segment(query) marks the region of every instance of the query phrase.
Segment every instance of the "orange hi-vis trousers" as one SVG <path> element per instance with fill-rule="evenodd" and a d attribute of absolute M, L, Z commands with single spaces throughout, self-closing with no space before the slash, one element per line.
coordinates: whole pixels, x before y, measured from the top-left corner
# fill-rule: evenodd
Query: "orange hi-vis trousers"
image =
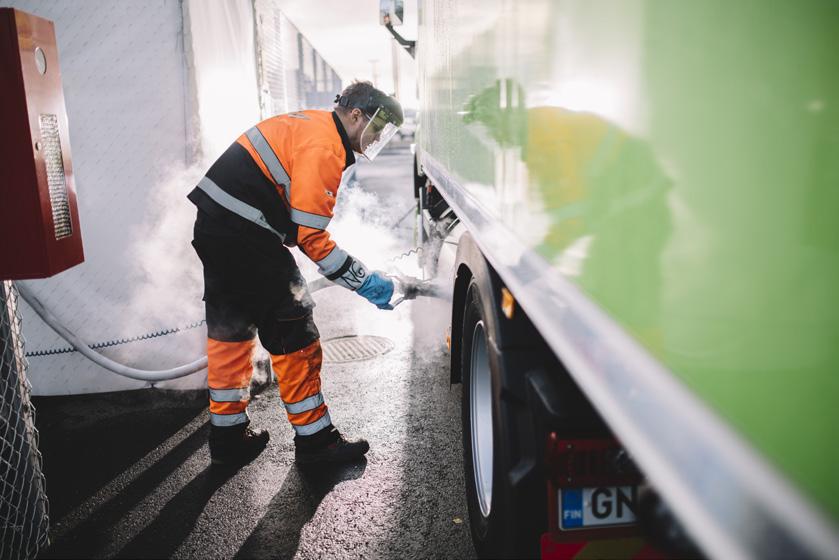
<path fill-rule="evenodd" d="M 280 395 L 291 423 L 297 435 L 302 436 L 312 435 L 332 424 L 321 390 L 320 372 L 322 361 L 320 341 L 316 340 L 307 346 L 289 354 L 271 355 L 272 367 L 278 381 Z M 211 424 L 221 427 L 247 423 L 249 419 L 247 409 L 250 398 L 249 386 L 253 370 L 251 362 L 256 340 L 229 342 L 208 339 L 208 383 L 210 395 Z"/>
<path fill-rule="evenodd" d="M 332 425 L 321 391 L 320 376 L 322 357 L 319 334 L 311 313 L 315 304 L 308 293 L 307 285 L 287 248 L 276 242 L 258 243 L 199 211 L 193 244 L 204 266 L 206 320 L 208 333 L 208 380 L 211 424 L 217 428 L 247 425 L 249 421 L 247 409 L 250 399 L 249 387 L 253 371 L 252 361 L 257 334 L 262 345 L 271 355 L 272 367 L 279 383 L 280 394 L 297 437 L 311 436 Z"/>

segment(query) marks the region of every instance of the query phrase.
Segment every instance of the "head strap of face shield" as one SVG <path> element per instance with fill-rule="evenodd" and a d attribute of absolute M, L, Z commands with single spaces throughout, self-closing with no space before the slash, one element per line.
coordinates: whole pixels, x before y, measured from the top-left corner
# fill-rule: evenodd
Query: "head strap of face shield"
<path fill-rule="evenodd" d="M 351 106 L 349 97 L 341 94 L 337 94 L 334 102 L 340 106 L 352 109 L 353 108 L 358 108 L 369 118 L 371 118 L 379 108 L 379 105 L 375 103 L 372 95 L 367 98 L 366 102 L 362 103 L 357 103 Z"/>
<path fill-rule="evenodd" d="M 339 94 L 335 96 L 335 103 L 337 103 L 339 107 L 346 107 L 349 109 L 361 109 L 361 111 L 367 119 L 372 119 L 375 115 L 377 111 L 382 110 L 387 115 L 391 114 L 383 104 L 376 102 L 376 96 L 372 95 L 367 96 L 367 100 L 362 103 L 356 103 L 353 105 L 350 104 L 350 98 L 339 93 Z"/>

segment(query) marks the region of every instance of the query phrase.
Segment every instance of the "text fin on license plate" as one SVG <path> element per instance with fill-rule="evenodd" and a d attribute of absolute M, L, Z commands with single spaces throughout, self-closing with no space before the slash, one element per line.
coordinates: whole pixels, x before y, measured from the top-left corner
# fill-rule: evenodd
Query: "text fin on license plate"
<path fill-rule="evenodd" d="M 637 486 L 618 486 L 616 487 L 566 488 L 559 490 L 559 510 L 560 530 L 570 530 L 601 526 L 615 526 L 633 524 L 636 520 L 637 496 Z"/>

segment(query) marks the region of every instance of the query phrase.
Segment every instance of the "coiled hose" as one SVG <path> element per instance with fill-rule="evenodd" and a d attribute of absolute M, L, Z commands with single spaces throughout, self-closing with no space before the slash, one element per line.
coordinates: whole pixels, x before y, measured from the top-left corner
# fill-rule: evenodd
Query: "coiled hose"
<path fill-rule="evenodd" d="M 116 374 L 133 379 L 152 383 L 181 378 L 206 368 L 208 362 L 206 354 L 195 361 L 174 368 L 163 370 L 146 370 L 130 367 L 108 358 L 98 353 L 71 331 L 51 312 L 40 301 L 25 284 L 18 282 L 16 285 L 21 296 L 39 317 L 66 341 L 72 345 L 74 349 L 94 363 Z M 326 278 L 320 278 L 308 284 L 309 291 L 314 292 L 335 285 Z M 169 333 L 178 331 L 171 329 Z"/>

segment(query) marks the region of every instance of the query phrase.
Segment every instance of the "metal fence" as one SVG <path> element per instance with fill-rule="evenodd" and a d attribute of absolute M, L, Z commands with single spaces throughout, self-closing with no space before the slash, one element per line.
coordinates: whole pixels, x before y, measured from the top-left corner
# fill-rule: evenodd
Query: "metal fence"
<path fill-rule="evenodd" d="M 4 281 L 0 285 L 0 559 L 34 558 L 40 549 L 48 543 L 48 504 L 42 467 L 42 459 L 38 447 L 38 434 L 35 424 L 35 412 L 30 401 L 30 386 L 26 376 L 27 364 L 24 354 L 20 317 L 17 311 L 17 292 L 12 282 Z"/>

